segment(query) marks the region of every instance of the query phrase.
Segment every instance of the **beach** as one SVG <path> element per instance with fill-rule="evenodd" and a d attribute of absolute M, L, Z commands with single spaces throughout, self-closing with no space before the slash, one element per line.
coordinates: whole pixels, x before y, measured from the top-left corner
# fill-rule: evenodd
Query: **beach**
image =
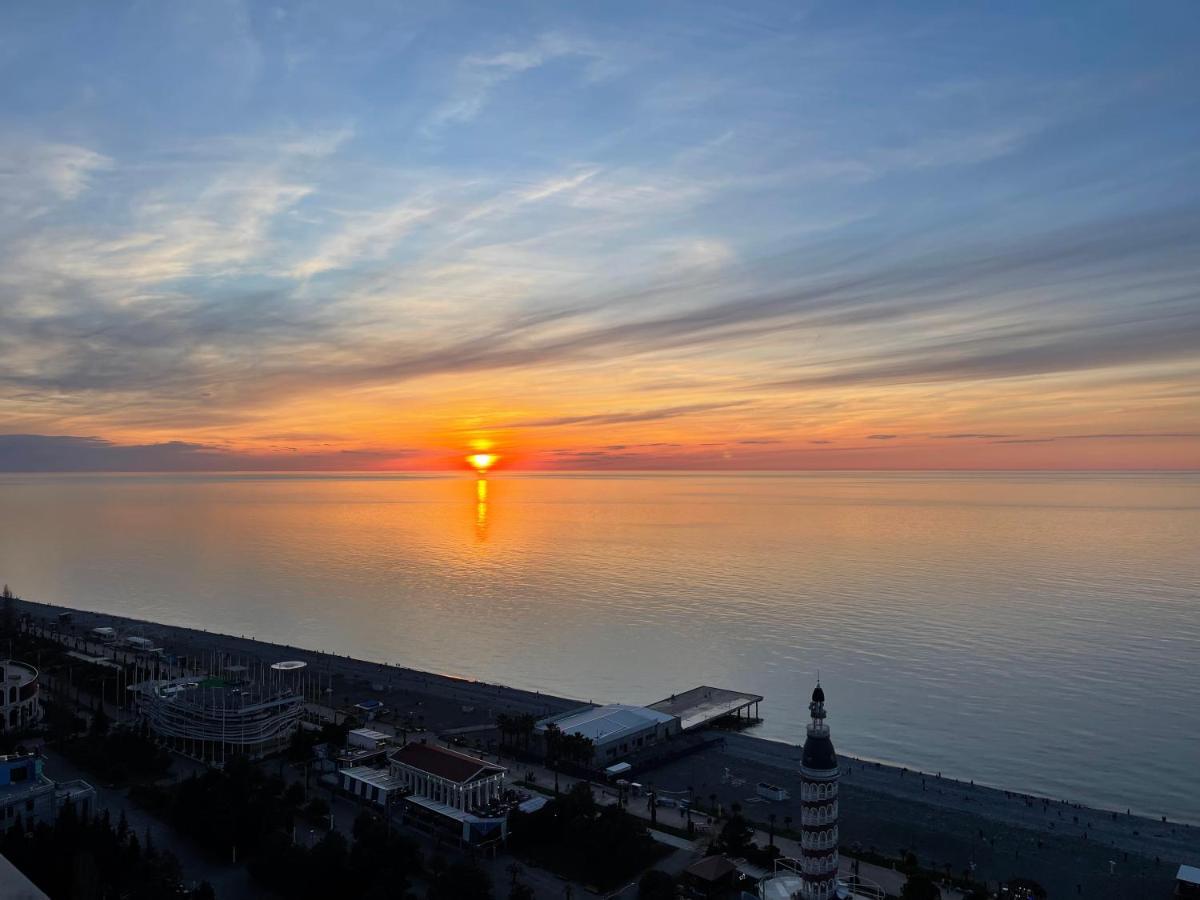
<path fill-rule="evenodd" d="M 912 852 L 923 866 L 960 875 L 974 863 L 975 878 L 994 880 L 1020 875 L 1038 879 L 1057 897 L 1123 898 L 1139 894 L 1166 895 L 1178 863 L 1194 859 L 1200 847 L 1200 828 L 1079 805 L 1066 798 L 1042 798 L 863 759 L 841 752 L 841 836 L 843 847 L 862 853 L 897 857 Z M 315 684 L 329 686 L 328 711 L 378 699 L 386 709 L 381 721 L 390 730 L 438 734 L 475 727 L 484 735 L 500 713 L 542 716 L 581 706 L 583 701 L 262 641 L 20 600 L 18 610 L 44 626 L 69 613 L 71 634 L 80 641 L 95 627 L 112 627 L 118 634 L 148 636 L 169 654 L 264 666 L 283 660 L 304 660 Z M 722 733 L 723 741 L 639 776 L 660 790 L 684 792 L 691 788 L 702 807 L 713 794 L 724 808 L 740 802 L 749 818 L 765 825 L 772 813 L 781 831 L 788 816 L 799 821 L 799 805 L 794 800 L 767 802 L 754 797 L 754 785 L 761 781 L 777 784 L 799 797 L 799 733 L 793 743 L 762 739 L 746 733 Z M 1037 748 L 1013 746 L 1012 752 L 1029 754 L 1029 766 L 1038 766 Z"/>

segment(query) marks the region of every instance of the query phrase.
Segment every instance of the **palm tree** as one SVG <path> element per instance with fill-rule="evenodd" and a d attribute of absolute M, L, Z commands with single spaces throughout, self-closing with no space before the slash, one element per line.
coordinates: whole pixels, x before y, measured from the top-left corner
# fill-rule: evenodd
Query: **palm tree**
<path fill-rule="evenodd" d="M 500 742 L 502 746 L 506 744 L 506 738 L 514 729 L 514 721 L 512 717 L 505 713 L 500 713 L 496 718 L 496 723 L 500 736 Z"/>
<path fill-rule="evenodd" d="M 521 738 L 523 747 L 527 750 L 529 746 L 530 739 L 535 729 L 537 718 L 533 715 L 528 713 L 524 713 L 517 716 L 513 724 L 514 730 Z"/>
<path fill-rule="evenodd" d="M 546 728 L 543 735 L 545 744 L 546 761 L 554 773 L 555 777 L 555 795 L 559 794 L 559 784 L 557 762 L 563 748 L 563 734 L 556 724 L 551 723 Z"/>

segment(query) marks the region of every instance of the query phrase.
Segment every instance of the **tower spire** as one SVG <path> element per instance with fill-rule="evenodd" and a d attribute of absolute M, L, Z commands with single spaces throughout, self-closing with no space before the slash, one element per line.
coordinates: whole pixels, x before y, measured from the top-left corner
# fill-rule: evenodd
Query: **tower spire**
<path fill-rule="evenodd" d="M 818 674 L 818 682 L 812 693 L 809 707 L 811 718 L 802 752 L 801 771 L 802 809 L 801 814 L 801 848 L 803 868 L 803 884 L 800 894 L 801 900 L 830 900 L 837 896 L 838 850 L 838 762 L 826 721 L 825 696 Z"/>

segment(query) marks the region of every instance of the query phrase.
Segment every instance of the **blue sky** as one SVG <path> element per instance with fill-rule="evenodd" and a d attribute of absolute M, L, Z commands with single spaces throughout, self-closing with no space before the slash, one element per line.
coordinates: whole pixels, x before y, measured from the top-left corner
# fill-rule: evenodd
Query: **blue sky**
<path fill-rule="evenodd" d="M 444 446 L 485 439 L 538 467 L 579 459 L 615 465 L 807 467 L 816 445 L 830 465 L 1068 465 L 1048 448 L 1073 434 L 1109 434 L 1088 464 L 1175 466 L 1196 458 L 1200 92 L 1196 4 L 372 4 L 142 3 L 6 5 L 0 22 L 0 431 L 19 436 L 0 456 L 36 468 L 39 437 L 87 439 L 78 446 L 163 447 L 163 465 L 247 465 L 335 465 L 349 457 L 435 464 Z M 940 433 L 1004 434 L 1021 446 L 937 438 Z M 863 440 L 879 432 L 898 435 L 886 452 Z"/>

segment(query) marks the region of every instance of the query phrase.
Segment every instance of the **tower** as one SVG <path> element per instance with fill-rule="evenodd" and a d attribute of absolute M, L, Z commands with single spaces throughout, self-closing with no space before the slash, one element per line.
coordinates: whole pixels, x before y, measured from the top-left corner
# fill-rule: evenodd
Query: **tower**
<path fill-rule="evenodd" d="M 805 900 L 830 900 L 837 896 L 837 877 L 839 865 L 838 842 L 838 763 L 826 719 L 824 691 L 818 682 L 809 705 L 811 719 L 803 749 L 801 767 L 801 857 L 803 884 L 800 896 Z"/>

